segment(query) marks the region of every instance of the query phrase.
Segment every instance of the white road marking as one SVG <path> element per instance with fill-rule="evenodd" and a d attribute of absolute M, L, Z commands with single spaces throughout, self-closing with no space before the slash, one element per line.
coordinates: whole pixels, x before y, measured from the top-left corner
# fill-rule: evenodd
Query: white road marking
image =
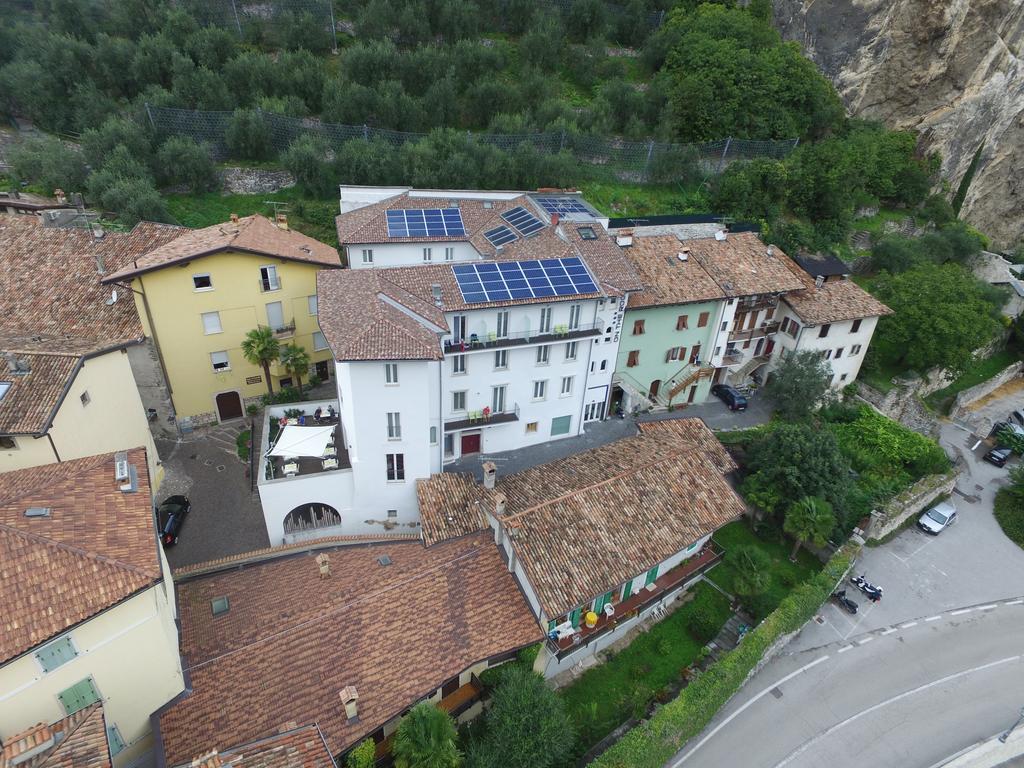
<path fill-rule="evenodd" d="M 860 645 L 864 645 L 873 640 L 874 638 L 873 636 L 869 636 L 860 640 L 858 644 Z"/>
<path fill-rule="evenodd" d="M 840 654 L 850 650 L 855 646 L 849 645 L 848 646 L 844 646 L 839 648 L 838 651 Z"/>
<path fill-rule="evenodd" d="M 917 626 L 918 622 L 916 621 L 910 621 L 912 622 L 907 622 L 901 625 L 900 626 L 901 629 L 906 629 L 911 628 L 915 626 Z"/>
<path fill-rule="evenodd" d="M 951 616 L 956 616 L 968 613 L 975 609 L 972 608 L 966 608 L 949 612 Z"/>
<path fill-rule="evenodd" d="M 881 635 L 887 635 L 897 631 L 896 627 L 891 627 L 881 632 Z"/>
<path fill-rule="evenodd" d="M 926 622 L 930 622 L 942 619 L 942 615 L 938 615 L 930 617 L 929 617 L 923 620 Z"/>
<path fill-rule="evenodd" d="M 1003 604 L 1005 605 L 1018 605 L 1024 603 L 1024 599 L 1016 599 L 1018 600 L 1008 601 Z"/>
<path fill-rule="evenodd" d="M 713 729 L 688 752 L 668 767 L 677 768 L 735 718 L 773 689 L 778 687 L 829 658 L 828 654 L 820 657 L 787 675 L 769 687 L 761 691 L 745 703 Z"/>
<path fill-rule="evenodd" d="M 813 738 L 807 741 L 783 760 L 776 764 L 775 768 L 781 768 L 788 764 L 815 744 L 853 722 L 884 707 L 934 687 L 968 675 L 1021 659 L 1023 655 L 1016 655 L 958 672 L 930 682 L 909 690 L 878 703 L 853 715 L 823 731 Z"/>
<path fill-rule="evenodd" d="M 979 606 L 975 609 L 981 611 L 993 609 L 997 607 L 997 604 L 989 604 L 987 605 Z"/>

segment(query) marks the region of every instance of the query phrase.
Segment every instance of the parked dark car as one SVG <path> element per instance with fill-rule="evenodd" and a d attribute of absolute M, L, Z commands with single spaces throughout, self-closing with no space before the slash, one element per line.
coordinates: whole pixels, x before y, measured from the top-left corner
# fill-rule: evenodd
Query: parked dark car
<path fill-rule="evenodd" d="M 160 533 L 160 540 L 164 546 L 171 546 L 177 543 L 183 523 L 190 510 L 191 506 L 189 499 L 183 495 L 174 495 L 169 497 L 158 507 L 157 516 Z"/>
<path fill-rule="evenodd" d="M 1003 467 L 1012 455 L 1012 449 L 1007 447 L 999 446 L 986 453 L 983 458 L 987 461 L 998 467 Z"/>
<path fill-rule="evenodd" d="M 1020 410 L 1015 410 L 1011 412 L 1011 419 L 1019 425 L 1024 426 L 1024 413 Z"/>
<path fill-rule="evenodd" d="M 747 405 L 747 401 L 744 395 L 739 392 L 736 388 L 729 385 L 721 384 L 716 384 L 711 389 L 711 393 L 720 399 L 733 411 L 742 411 L 746 409 Z"/>

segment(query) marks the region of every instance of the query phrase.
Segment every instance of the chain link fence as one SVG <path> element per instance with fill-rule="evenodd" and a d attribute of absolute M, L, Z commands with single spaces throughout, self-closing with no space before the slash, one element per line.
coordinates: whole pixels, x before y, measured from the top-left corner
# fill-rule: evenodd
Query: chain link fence
<path fill-rule="evenodd" d="M 795 149 L 799 140 L 753 140 L 729 138 L 702 143 L 682 144 L 651 141 L 637 142 L 561 131 L 517 134 L 474 133 L 469 135 L 477 142 L 510 152 L 525 143 L 544 155 L 569 151 L 579 162 L 608 169 L 625 180 L 648 182 L 661 168 L 693 162 L 705 173 L 719 173 L 732 161 L 762 157 L 782 159 Z M 298 136 L 317 135 L 336 148 L 347 141 L 383 141 L 395 148 L 424 139 L 429 134 L 397 131 L 366 126 L 325 123 L 315 119 L 290 117 L 268 112 L 260 112 L 269 133 L 274 152 L 283 152 Z M 225 138 L 233 112 L 226 111 L 201 111 L 151 106 L 147 104 L 146 109 L 151 126 L 159 136 L 183 135 L 209 145 L 215 160 L 227 160 L 230 154 Z"/>

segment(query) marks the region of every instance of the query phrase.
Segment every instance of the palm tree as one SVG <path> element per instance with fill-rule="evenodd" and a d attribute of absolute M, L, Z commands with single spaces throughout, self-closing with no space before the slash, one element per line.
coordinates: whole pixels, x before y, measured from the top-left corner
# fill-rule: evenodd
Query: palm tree
<path fill-rule="evenodd" d="M 302 377 L 308 373 L 311 361 L 308 352 L 302 347 L 293 343 L 283 347 L 280 351 L 280 361 L 285 370 L 296 379 L 300 397 L 302 394 Z"/>
<path fill-rule="evenodd" d="M 273 391 L 270 372 L 270 364 L 279 358 L 280 346 L 271 329 L 265 326 L 260 326 L 255 329 L 249 331 L 242 343 L 241 347 L 244 357 L 250 364 L 261 367 L 264 372 L 269 395 L 273 396 Z"/>
<path fill-rule="evenodd" d="M 794 561 L 801 545 L 808 542 L 820 547 L 826 543 L 828 534 L 835 528 L 836 521 L 831 505 L 823 498 L 807 496 L 792 504 L 786 514 L 783 529 L 797 540 L 789 560 Z"/>
<path fill-rule="evenodd" d="M 424 701 L 414 707 L 401 722 L 396 732 L 392 750 L 397 768 L 458 768 L 462 761 L 462 757 L 456 746 L 456 731 L 451 718 L 434 704 L 428 701 Z"/>
<path fill-rule="evenodd" d="M 746 545 L 729 550 L 726 554 L 726 560 L 733 565 L 736 571 L 733 589 L 739 596 L 754 596 L 762 594 L 767 590 L 771 579 L 771 558 L 765 551 L 755 545 Z"/>

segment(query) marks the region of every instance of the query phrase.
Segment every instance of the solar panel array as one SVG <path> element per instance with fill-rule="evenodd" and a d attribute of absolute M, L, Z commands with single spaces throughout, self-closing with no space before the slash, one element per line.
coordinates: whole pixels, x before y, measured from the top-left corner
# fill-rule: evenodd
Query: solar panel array
<path fill-rule="evenodd" d="M 580 258 L 570 258 L 456 265 L 452 268 L 464 300 L 467 304 L 537 298 L 569 296 L 596 293 L 598 289 L 596 282 Z"/>
<path fill-rule="evenodd" d="M 555 197 L 536 197 L 535 200 L 544 210 L 550 213 L 563 214 L 581 213 L 590 214 L 590 211 L 582 202 L 575 198 Z"/>
<path fill-rule="evenodd" d="M 443 209 L 393 209 L 386 210 L 388 237 L 429 237 L 466 236 L 465 228 L 459 208 L 445 208 Z"/>
<path fill-rule="evenodd" d="M 502 218 L 514 227 L 523 237 L 528 236 L 542 229 L 544 225 L 539 219 L 522 206 L 517 206 L 502 214 Z"/>
<path fill-rule="evenodd" d="M 483 234 L 493 246 L 497 247 L 517 240 L 517 235 L 508 226 L 503 225 L 487 231 Z"/>

